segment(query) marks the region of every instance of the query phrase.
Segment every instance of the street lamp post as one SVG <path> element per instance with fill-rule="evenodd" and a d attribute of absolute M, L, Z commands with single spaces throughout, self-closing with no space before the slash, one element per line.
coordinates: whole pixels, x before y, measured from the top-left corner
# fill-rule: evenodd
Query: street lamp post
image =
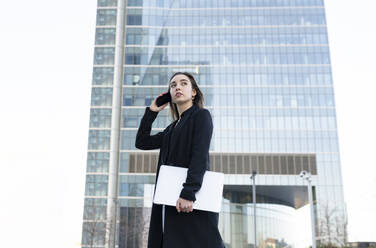
<path fill-rule="evenodd" d="M 310 207 L 311 213 L 311 220 L 312 238 L 312 248 L 316 248 L 316 242 L 315 225 L 315 221 L 313 203 L 313 202 L 311 181 L 312 181 L 311 175 L 309 172 L 305 171 L 301 171 L 300 176 L 302 178 L 308 181 L 308 194 Z"/>
<path fill-rule="evenodd" d="M 257 240 L 256 235 L 257 237 L 256 226 L 256 186 L 255 182 L 256 178 L 256 174 L 257 174 L 255 170 L 251 172 L 253 173 L 252 174 L 251 178 L 253 181 L 252 189 L 253 203 L 254 221 L 254 242 L 255 246 L 253 247 L 257 248 Z"/>

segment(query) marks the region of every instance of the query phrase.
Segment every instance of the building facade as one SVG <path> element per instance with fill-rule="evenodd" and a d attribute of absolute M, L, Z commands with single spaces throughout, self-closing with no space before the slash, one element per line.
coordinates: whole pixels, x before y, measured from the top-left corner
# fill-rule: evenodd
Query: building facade
<path fill-rule="evenodd" d="M 167 90 L 168 79 L 176 71 L 187 71 L 193 73 L 205 97 L 204 105 L 212 113 L 214 129 L 210 152 L 211 170 L 225 172 L 223 203 L 219 226 L 226 247 L 254 247 L 255 243 L 260 247 L 296 247 L 298 232 L 294 218 L 297 210 L 308 204 L 307 185 L 298 175 L 304 169 L 312 174 L 316 237 L 317 243 L 345 243 L 347 222 L 343 192 L 331 67 L 324 4 L 322 0 L 134 0 L 98 0 L 95 41 L 84 213 L 83 220 L 82 247 L 146 247 L 158 151 L 141 151 L 134 147 L 136 133 L 145 109 L 157 95 Z M 160 112 L 153 125 L 152 134 L 162 131 L 172 120 L 167 108 Z M 256 241 L 254 237 L 254 222 L 250 174 L 257 172 Z M 310 233 L 309 225 L 303 231 Z"/>

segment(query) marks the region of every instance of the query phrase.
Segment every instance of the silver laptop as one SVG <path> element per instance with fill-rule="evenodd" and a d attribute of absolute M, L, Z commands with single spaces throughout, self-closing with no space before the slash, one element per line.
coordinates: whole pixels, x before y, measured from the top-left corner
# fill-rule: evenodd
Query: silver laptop
<path fill-rule="evenodd" d="M 183 188 L 183 183 L 185 183 L 188 169 L 174 166 L 162 165 L 160 169 L 155 193 L 153 201 L 156 204 L 175 206 L 178 199 Z M 204 175 L 202 186 L 196 194 L 196 200 L 193 205 L 193 209 L 215 212 L 219 213 L 221 209 L 222 196 L 223 192 L 224 174 L 216 172 L 206 171 Z"/>

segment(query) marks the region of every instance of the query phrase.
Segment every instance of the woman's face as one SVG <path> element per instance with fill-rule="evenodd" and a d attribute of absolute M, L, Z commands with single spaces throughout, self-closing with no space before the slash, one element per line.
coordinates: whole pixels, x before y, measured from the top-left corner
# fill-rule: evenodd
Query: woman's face
<path fill-rule="evenodd" d="M 196 95 L 196 90 L 192 89 L 192 85 L 189 79 L 186 75 L 182 74 L 178 74 L 171 79 L 169 87 L 172 100 L 173 103 L 179 104 L 184 103 L 188 101 L 192 101 L 192 97 Z"/>

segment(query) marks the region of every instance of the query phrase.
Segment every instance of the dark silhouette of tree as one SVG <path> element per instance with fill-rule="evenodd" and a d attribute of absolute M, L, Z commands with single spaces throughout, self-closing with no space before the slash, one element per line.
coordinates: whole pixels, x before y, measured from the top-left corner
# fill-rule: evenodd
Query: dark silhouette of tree
<path fill-rule="evenodd" d="M 149 226 L 150 218 L 150 208 L 134 207 L 121 207 L 120 210 L 119 235 L 119 248 L 128 248 L 133 247 L 142 248 L 147 247 L 147 242 Z"/>
<path fill-rule="evenodd" d="M 82 244 L 91 248 L 97 245 L 104 245 L 105 241 L 106 221 L 105 217 L 106 207 L 100 204 L 95 200 L 103 200 L 101 199 L 86 199 L 85 202 L 84 216 L 83 229 Z"/>
<path fill-rule="evenodd" d="M 317 243 L 319 248 L 328 248 L 345 247 L 347 243 L 348 237 L 347 227 L 348 223 L 347 217 L 345 211 L 341 210 L 336 207 L 329 207 L 329 205 L 322 205 L 321 207 L 322 211 L 320 216 L 322 217 L 318 219 L 318 233 L 319 239 Z"/>

